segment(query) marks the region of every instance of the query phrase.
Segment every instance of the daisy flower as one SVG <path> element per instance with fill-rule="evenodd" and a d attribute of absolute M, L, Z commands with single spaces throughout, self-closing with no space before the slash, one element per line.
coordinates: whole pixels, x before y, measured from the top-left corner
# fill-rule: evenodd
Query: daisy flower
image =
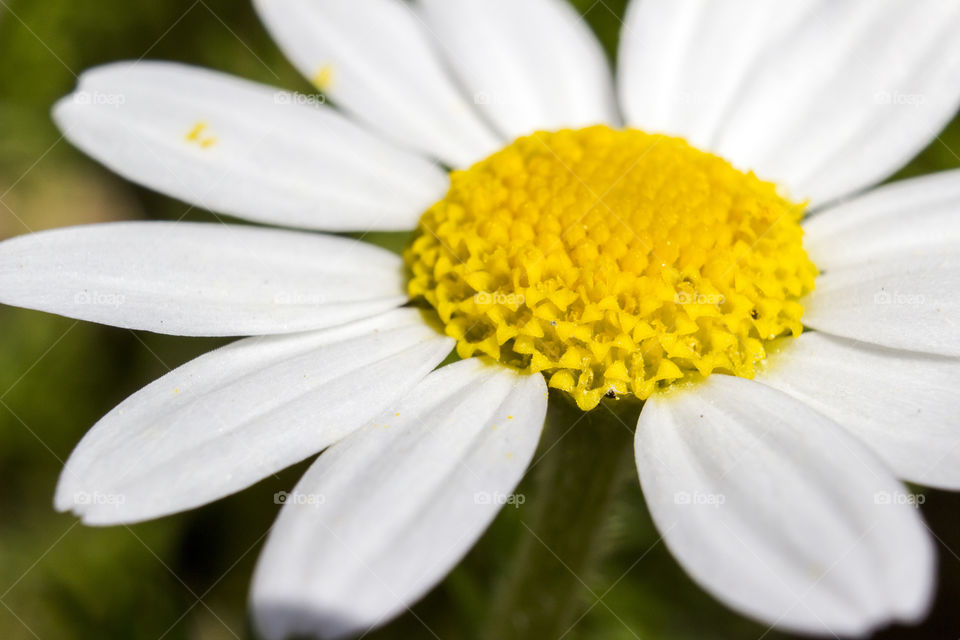
<path fill-rule="evenodd" d="M 601 48 L 573 8 L 559 0 L 256 0 L 257 11 L 291 61 L 337 105 L 177 63 L 122 62 L 88 71 L 53 114 L 72 143 L 123 176 L 204 209 L 289 230 L 221 223 L 132 222 L 61 229 L 18 237 L 0 244 L 0 302 L 116 326 L 186 336 L 250 336 L 180 367 L 135 394 L 96 424 L 69 458 L 55 502 L 94 526 L 138 522 L 210 503 L 323 450 L 282 508 L 258 564 L 250 598 L 257 628 L 270 640 L 300 633 L 342 636 L 384 623 L 419 599 L 464 556 L 520 481 L 537 447 L 551 387 L 589 411 L 603 402 L 642 400 L 635 450 L 642 491 L 669 548 L 698 584 L 745 615 L 792 631 L 847 635 L 923 616 L 932 592 L 936 553 L 904 482 L 960 489 L 960 331 L 957 326 L 960 279 L 960 172 L 943 173 L 867 190 L 901 167 L 936 136 L 960 103 L 960 5 L 948 0 L 795 2 L 634 0 L 626 13 L 615 83 Z M 416 230 L 403 258 L 358 240 L 312 232 Z M 438 368 L 455 347 L 461 361 Z"/>

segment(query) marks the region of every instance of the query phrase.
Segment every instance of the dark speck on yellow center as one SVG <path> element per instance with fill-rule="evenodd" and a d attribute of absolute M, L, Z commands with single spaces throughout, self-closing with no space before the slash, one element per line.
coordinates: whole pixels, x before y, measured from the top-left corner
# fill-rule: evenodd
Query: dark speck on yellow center
<path fill-rule="evenodd" d="M 692 147 L 682 139 L 599 126 L 576 131 L 542 132 L 522 138 L 465 171 L 453 172 L 448 195 L 424 214 L 405 258 L 410 271 L 409 293 L 432 304 L 462 357 L 485 355 L 526 372 L 544 372 L 551 386 L 569 392 L 584 411 L 594 408 L 604 396 L 614 398 L 631 394 L 642 400 L 669 384 L 699 379 L 716 372 L 752 378 L 770 340 L 802 333 L 800 298 L 812 290 L 817 271 L 803 249 L 800 222 L 805 206 L 789 200 L 772 184 L 737 169 L 723 159 Z"/>

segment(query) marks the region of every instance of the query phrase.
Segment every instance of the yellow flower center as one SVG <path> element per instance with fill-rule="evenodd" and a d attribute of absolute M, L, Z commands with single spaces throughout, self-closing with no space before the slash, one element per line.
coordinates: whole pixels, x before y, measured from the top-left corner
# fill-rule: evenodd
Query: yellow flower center
<path fill-rule="evenodd" d="M 722 158 L 693 148 L 682 139 L 599 126 L 576 131 L 542 132 L 522 138 L 465 171 L 453 172 L 448 195 L 424 214 L 405 258 L 411 273 L 409 293 L 432 304 L 463 358 L 484 355 L 527 372 L 544 372 L 551 386 L 569 392 L 584 411 L 596 407 L 602 398 L 631 394 L 644 400 L 659 388 L 718 372 L 752 378 L 770 340 L 802 333 L 800 298 L 813 289 L 816 270 L 803 248 L 800 221 L 805 207 L 781 196 L 774 185 L 738 170 Z"/>

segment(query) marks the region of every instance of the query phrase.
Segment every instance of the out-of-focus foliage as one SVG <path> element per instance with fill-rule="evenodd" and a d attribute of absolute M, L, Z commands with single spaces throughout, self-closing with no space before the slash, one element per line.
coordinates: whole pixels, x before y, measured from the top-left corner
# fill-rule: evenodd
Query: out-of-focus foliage
<path fill-rule="evenodd" d="M 133 527 L 89 528 L 52 509 L 52 497 L 62 463 L 88 427 L 122 399 L 164 372 L 218 344 L 214 341 L 170 338 L 94 326 L 26 311 L 0 309 L 0 638 L 76 640 L 115 638 L 134 640 L 249 637 L 246 609 L 247 589 L 255 558 L 277 510 L 272 494 L 292 487 L 305 465 L 286 471 L 241 494 L 196 511 Z M 123 182 L 71 148 L 51 124 L 48 111 L 55 100 L 72 89 L 77 72 L 103 62 L 144 57 L 181 60 L 296 89 L 308 89 L 265 34 L 248 2 L 241 0 L 168 0 L 132 3 L 128 0 L 0 0 L 0 238 L 51 227 L 125 218 L 181 218 L 187 206 Z M 582 591 L 583 618 L 568 633 L 567 639 L 725 639 L 785 637 L 736 616 L 701 592 L 674 563 L 649 519 L 634 474 L 624 473 L 594 555 L 597 562 L 582 575 L 595 595 Z M 538 489 L 530 478 L 519 488 L 528 500 L 518 508 L 508 508 L 462 565 L 409 615 L 366 637 L 373 639 L 432 637 L 424 623 L 443 640 L 476 638 L 485 625 L 493 591 L 524 538 Z M 883 638 L 954 638 L 960 636 L 960 622 L 954 604 L 960 592 L 960 560 L 946 548 L 960 549 L 960 499 L 931 491 L 924 512 L 941 541 L 942 575 L 938 608 L 923 629 L 889 630 Z M 575 0 L 613 58 L 625 0 Z M 960 166 L 960 124 L 955 122 L 902 176 Z M 391 234 L 368 237 L 396 249 L 404 238 Z M 188 219 L 207 219 L 205 212 L 190 211 Z M 541 589 L 548 598 L 552 586 L 545 577 Z"/>

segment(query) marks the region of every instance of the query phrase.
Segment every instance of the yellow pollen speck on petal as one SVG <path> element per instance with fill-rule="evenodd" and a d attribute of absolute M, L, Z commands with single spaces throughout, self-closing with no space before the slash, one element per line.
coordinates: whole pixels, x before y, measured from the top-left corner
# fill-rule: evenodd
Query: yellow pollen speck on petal
<path fill-rule="evenodd" d="M 312 81 L 315 87 L 322 92 L 326 92 L 332 87 L 335 76 L 335 70 L 333 64 L 328 64 L 321 67 L 313 76 Z"/>
<path fill-rule="evenodd" d="M 570 393 L 583 410 L 593 409 L 603 399 L 632 395 L 642 400 L 671 385 L 694 382 L 715 372 L 753 378 L 770 341 L 803 332 L 801 298 L 812 290 L 817 271 L 804 250 L 800 222 L 806 205 L 788 200 L 775 186 L 677 138 L 599 126 L 575 131 L 541 132 L 518 140 L 465 171 L 454 171 L 447 196 L 424 213 L 405 257 L 410 276 L 408 293 L 431 304 L 462 357 L 487 356 L 527 373 L 543 372 L 551 387 Z"/>
<path fill-rule="evenodd" d="M 207 134 L 209 126 L 206 122 L 197 122 L 188 132 L 185 137 L 186 141 L 204 148 L 209 148 L 216 144 L 217 140 L 216 138 Z"/>

